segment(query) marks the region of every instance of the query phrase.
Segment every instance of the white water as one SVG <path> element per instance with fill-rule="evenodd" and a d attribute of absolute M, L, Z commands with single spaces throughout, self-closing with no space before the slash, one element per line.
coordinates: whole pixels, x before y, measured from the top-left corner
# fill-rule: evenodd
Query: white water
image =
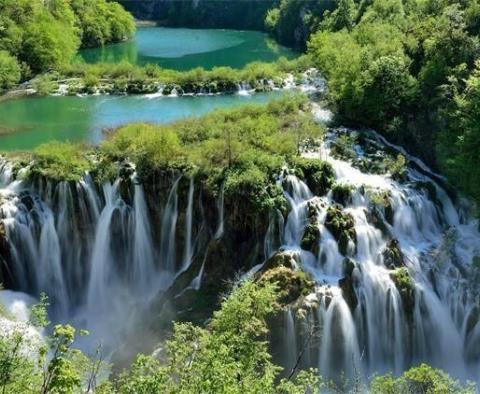
<path fill-rule="evenodd" d="M 317 367 L 322 375 L 337 378 L 342 370 L 349 377 L 357 375 L 369 376 L 390 371 L 400 373 L 410 366 L 425 362 L 448 371 L 458 378 L 479 380 L 480 364 L 480 326 L 477 306 L 479 301 L 468 290 L 473 284 L 468 281 L 472 271 L 472 259 L 480 254 L 480 238 L 477 221 L 461 208 L 456 208 L 448 196 L 433 180 L 413 169 L 408 172 L 409 183 L 401 184 L 386 176 L 362 173 L 347 162 L 333 158 L 327 146 L 319 152 L 309 152 L 306 156 L 330 161 L 334 169 L 337 182 L 353 187 L 351 201 L 342 209 L 353 216 L 356 233 L 356 248 L 349 246 L 347 256 L 342 256 L 333 236 L 324 225 L 327 208 L 333 203 L 331 193 L 324 197 L 313 196 L 306 184 L 291 174 L 281 179 L 291 210 L 285 225 L 282 250 L 297 255 L 304 270 L 311 274 L 317 284 L 314 306 L 308 307 L 309 315 L 306 321 L 318 328 L 318 340 L 309 353 L 315 357 L 305 356 L 302 365 Z M 400 294 L 390 275 L 392 271 L 384 263 L 382 253 L 391 239 L 398 239 L 409 272 L 414 280 L 414 306 L 408 317 Z M 308 222 L 307 206 L 314 206 L 320 235 L 318 256 L 301 249 L 300 244 L 304 229 Z M 385 210 L 379 209 L 385 232 L 374 226 L 368 214 L 373 208 L 372 193 L 389 192 L 393 213 L 393 223 L 387 223 Z M 338 282 L 345 275 L 343 263 L 345 257 L 351 258 L 357 264 L 352 276 L 358 304 L 353 311 L 347 303 Z M 288 355 L 286 365 L 291 363 L 292 353 L 298 352 L 295 335 L 284 344 L 291 349 L 281 353 Z M 419 182 L 430 182 L 436 193 L 436 201 L 431 200 L 426 190 L 415 186 Z M 271 253 L 275 233 L 269 230 L 265 242 L 265 249 Z M 276 218 L 272 217 L 271 229 L 283 227 L 283 223 L 275 223 Z M 287 319 L 284 331 L 291 332 L 292 322 Z M 303 319 L 297 319 L 296 326 L 303 324 Z"/>
<path fill-rule="evenodd" d="M 190 180 L 187 205 L 185 209 L 185 245 L 183 256 L 176 256 L 177 219 L 179 214 L 177 190 L 181 178 L 175 180 L 161 213 L 161 223 L 153 223 L 143 187 L 137 180 L 135 174 L 127 181 L 118 180 L 113 184 L 107 183 L 98 188 L 87 173 L 81 181 L 74 184 L 62 182 L 55 185 L 43 182 L 33 185 L 25 181 L 15 181 L 8 163 L 0 162 L 0 218 L 5 227 L 12 263 L 9 268 L 15 284 L 22 291 L 36 296 L 45 291 L 50 299 L 52 320 L 73 322 L 77 327 L 89 329 L 92 335 L 83 341 L 88 349 L 94 348 L 101 342 L 107 355 L 116 350 L 128 334 L 142 324 L 140 316 L 134 314 L 147 307 L 151 299 L 171 284 L 176 274 L 188 268 L 195 251 L 193 222 L 197 214 L 194 209 L 195 182 Z M 128 182 L 131 198 L 125 199 L 121 193 L 122 182 Z M 153 230 L 154 226 L 161 229 L 159 235 Z"/>

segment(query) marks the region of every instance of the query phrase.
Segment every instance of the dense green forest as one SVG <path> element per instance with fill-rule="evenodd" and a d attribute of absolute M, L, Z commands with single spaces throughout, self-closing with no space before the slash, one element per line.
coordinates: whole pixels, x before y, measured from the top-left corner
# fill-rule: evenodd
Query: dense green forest
<path fill-rule="evenodd" d="M 264 17 L 269 8 L 275 4 L 275 0 L 228 0 L 224 1 L 210 0 L 157 1 L 153 0 L 119 0 L 120 3 L 137 18 L 155 21 L 162 25 L 167 26 L 209 28 L 222 28 L 237 29 L 262 30 Z"/>
<path fill-rule="evenodd" d="M 108 43 L 126 40 L 134 34 L 135 27 L 132 16 L 123 9 L 118 3 L 101 0 L 51 0 L 47 1 L 37 0 L 0 0 L 0 89 L 8 89 L 20 81 L 28 78 L 36 74 L 58 68 L 69 63 L 80 47 L 87 47 L 98 46 Z"/>

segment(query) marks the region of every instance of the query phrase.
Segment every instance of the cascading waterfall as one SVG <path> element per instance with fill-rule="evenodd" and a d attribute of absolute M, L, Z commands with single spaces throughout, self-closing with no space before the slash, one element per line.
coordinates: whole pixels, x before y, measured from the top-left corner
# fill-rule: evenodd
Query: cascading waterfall
<path fill-rule="evenodd" d="M 69 182 L 49 183 L 43 180 L 32 182 L 14 177 L 10 164 L 2 161 L 0 165 L 0 217 L 4 227 L 11 261 L 8 280 L 19 290 L 36 296 L 45 291 L 49 296 L 52 318 L 56 321 L 69 321 L 81 328 L 88 328 L 95 335 L 84 342 L 91 348 L 98 345 L 98 341 L 102 341 L 106 351 L 113 351 L 123 339 L 126 322 L 131 322 L 129 311 L 138 310 L 138 306 L 145 307 L 152 298 L 171 284 L 176 274 L 188 268 L 194 255 L 194 221 L 196 217 L 194 207 L 195 181 L 190 180 L 187 206 L 185 210 L 185 246 L 181 261 L 176 261 L 176 233 L 179 210 L 177 191 L 181 177 L 176 178 L 170 190 L 162 213 L 160 234 L 155 233 L 143 186 L 138 181 L 135 173 L 127 180 L 119 180 L 98 187 L 87 173 L 82 180 L 75 183 Z M 129 185 L 131 197 L 125 198 L 123 181 Z"/>
<path fill-rule="evenodd" d="M 322 375 L 336 378 L 342 372 L 351 377 L 358 375 L 364 376 L 391 371 L 400 373 L 410 366 L 425 362 L 448 371 L 457 377 L 477 380 L 480 366 L 480 323 L 478 317 L 478 301 L 470 290 L 469 277 L 473 259 L 480 254 L 480 235 L 477 221 L 461 208 L 456 208 L 447 194 L 431 177 L 424 164 L 408 169 L 408 182 L 396 182 L 387 176 L 364 173 L 354 167 L 347 161 L 336 159 L 331 155 L 328 141 L 320 152 L 305 153 L 306 157 L 322 159 L 331 163 L 335 172 L 337 184 L 346 185 L 351 191 L 350 198 L 339 209 L 353 218 L 356 240 L 342 249 L 326 226 L 327 211 L 335 202 L 331 192 L 325 197 L 314 196 L 305 183 L 292 174 L 283 176 L 279 180 L 290 207 L 290 212 L 284 226 L 282 253 L 290 253 L 314 279 L 316 284 L 315 294 L 308 297 L 308 316 L 295 319 L 296 331 L 284 345 L 292 349 L 281 353 L 289 355 L 286 364 L 291 364 L 292 352 L 297 352 L 299 326 L 306 325 L 315 328 L 319 339 L 302 361 L 303 366 L 317 367 Z M 399 272 L 399 267 L 389 267 L 384 259 L 384 252 L 393 239 L 397 242 L 403 256 L 405 267 L 412 279 L 413 294 L 409 299 L 402 297 L 401 288 L 396 284 L 394 275 Z M 317 254 L 301 249 L 301 239 L 313 209 L 319 235 Z M 377 220 L 381 220 L 381 226 L 373 219 L 371 213 L 376 203 L 374 195 L 380 193 L 387 195 L 393 216 L 389 221 L 385 210 L 377 209 Z M 345 265 L 346 260 L 355 264 L 350 276 L 356 304 L 349 303 L 341 283 L 348 275 Z M 265 249 L 271 252 L 275 234 L 273 230 L 267 232 Z M 275 215 L 269 229 L 283 228 Z M 284 332 L 292 332 L 292 322 L 286 318 Z M 422 185 L 426 184 L 432 189 L 431 195 Z M 334 138 L 334 131 L 328 138 Z"/>

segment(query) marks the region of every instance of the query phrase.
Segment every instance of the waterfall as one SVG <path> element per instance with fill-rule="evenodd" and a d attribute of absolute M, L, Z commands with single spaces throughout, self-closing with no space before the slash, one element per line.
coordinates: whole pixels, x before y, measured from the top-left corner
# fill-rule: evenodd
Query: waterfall
<path fill-rule="evenodd" d="M 148 305 L 150 300 L 170 285 L 177 271 L 175 249 L 176 226 L 178 213 L 178 200 L 177 191 L 180 177 L 173 182 L 162 214 L 161 233 L 158 238 L 154 234 L 151 212 L 147 204 L 144 188 L 139 182 L 135 173 L 127 180 L 121 179 L 98 186 L 88 173 L 78 182 L 52 182 L 41 180 L 33 183 L 28 180 L 16 180 L 8 163 L 1 161 L 0 166 L 0 223 L 5 230 L 5 236 L 8 241 L 8 250 L 3 250 L 0 237 L 0 252 L 9 260 L 7 279 L 15 289 L 36 296 L 45 291 L 49 297 L 51 318 L 55 321 L 67 321 L 92 332 L 92 337 L 83 341 L 88 349 L 96 347 L 99 341 L 103 343 L 106 354 L 117 349 L 125 336 L 128 325 L 134 332 L 142 322 L 129 319 L 129 315 Z M 187 268 L 192 258 L 193 250 L 194 183 L 191 179 L 185 225 L 186 239 L 182 269 Z M 154 239 L 161 239 L 160 245 L 156 245 Z"/>
<path fill-rule="evenodd" d="M 185 247 L 182 268 L 181 266 L 181 271 L 185 271 L 190 264 L 193 256 L 193 245 L 192 247 L 193 239 L 192 232 L 193 216 L 194 188 L 195 190 L 194 180 L 192 176 L 189 183 L 188 202 L 186 214 L 185 233 Z"/>
<path fill-rule="evenodd" d="M 467 205 L 453 201 L 441 186 L 441 178 L 417 159 L 411 158 L 406 180 L 399 182 L 389 177 L 360 170 L 351 160 L 342 160 L 332 154 L 330 143 L 342 130 L 330 131 L 320 151 L 305 152 L 306 157 L 325 160 L 333 166 L 336 184 L 348 187 L 349 197 L 340 203 L 333 192 L 320 196 L 315 195 L 305 182 L 285 168 L 277 179 L 290 209 L 285 218 L 280 211 L 272 211 L 264 243 L 264 254 L 267 258 L 280 251 L 287 253 L 315 282 L 315 291 L 310 295 L 303 318 L 294 308 L 285 312 L 279 332 L 285 345 L 281 352 L 288 368 L 295 364 L 303 347 L 307 326 L 318 331 L 301 361 L 301 366 L 316 367 L 323 376 L 336 379 L 342 372 L 350 377 L 390 371 L 400 373 L 410 366 L 425 362 L 450 372 L 457 377 L 476 379 L 480 365 L 479 275 L 480 237 L 477 220 L 471 216 Z M 27 170 L 15 171 L 7 161 L 0 159 L 0 257 L 9 263 L 3 279 L 14 289 L 37 297 L 43 290 L 50 296 L 53 321 L 70 321 L 80 328 L 87 328 L 112 351 L 119 348 L 129 326 L 138 340 L 138 327 L 149 314 L 138 317 L 159 292 L 166 289 L 196 261 L 200 267 L 196 277 L 185 275 L 189 289 L 198 290 L 209 266 L 200 234 L 217 243 L 232 226 L 225 226 L 225 185 L 221 187 L 216 203 L 217 217 L 211 228 L 205 223 L 199 224 L 200 216 L 205 217 L 200 189 L 196 189 L 194 179 L 190 178 L 187 193 L 180 186 L 186 177 L 178 176 L 171 181 L 162 199 L 151 203 L 155 196 L 139 182 L 135 173 L 129 178 L 99 185 L 88 173 L 79 182 L 59 182 L 23 177 Z M 355 237 L 342 244 L 328 223 L 332 206 L 340 214 L 351 219 Z M 307 225 L 319 231 L 312 250 L 302 249 L 302 242 Z M 375 143 L 384 148 L 398 149 L 372 133 Z M 363 158 L 367 155 L 359 146 L 356 152 Z M 391 261 L 393 252 L 400 261 Z"/>
<path fill-rule="evenodd" d="M 164 211 L 162 222 L 162 231 L 160 255 L 162 260 L 162 268 L 173 276 L 176 272 L 175 236 L 178 213 L 178 198 L 177 191 L 181 176 L 174 183 L 172 188 L 170 191 Z"/>
<path fill-rule="evenodd" d="M 469 347 L 480 344 L 480 327 L 477 304 L 478 299 L 471 294 L 469 281 L 473 258 L 480 255 L 480 236 L 475 219 L 456 207 L 445 191 L 435 182 L 438 178 L 415 159 L 416 168 L 409 168 L 407 182 L 397 182 L 387 176 L 362 172 L 347 161 L 335 158 L 331 155 L 328 141 L 319 152 L 307 152 L 306 157 L 326 160 L 333 166 L 337 184 L 347 185 L 351 190 L 350 198 L 340 206 L 340 211 L 353 217 L 356 239 L 343 252 L 325 224 L 328 209 L 335 203 L 332 192 L 325 196 L 314 196 L 306 184 L 292 174 L 280 176 L 279 183 L 283 187 L 290 209 L 284 228 L 282 251 L 296 255 L 301 266 L 316 281 L 315 302 L 311 308 L 316 315 L 314 319 L 307 319 L 307 324 L 314 324 L 321 339 L 311 350 L 317 349 L 317 357 L 307 356 L 302 365 L 318 368 L 321 375 L 336 378 L 342 373 L 350 377 L 389 372 L 400 373 L 410 366 L 425 362 L 445 370 L 460 378 L 478 379 L 480 364 L 480 352 Z M 395 275 L 401 267 L 391 267 L 385 259 L 384 253 L 392 242 L 396 242 L 403 256 L 405 268 L 412 279 L 413 293 L 410 299 L 403 296 L 395 281 Z M 317 254 L 301 249 L 301 240 L 313 208 L 319 235 Z M 346 257 L 355 265 L 350 277 L 357 305 L 350 304 L 340 281 L 350 278 L 344 269 Z M 392 217 L 378 207 L 376 220 L 371 215 L 377 203 L 374 197 L 375 193 L 384 193 L 391 207 Z M 277 220 L 273 215 L 265 242 L 265 249 L 271 254 Z M 292 332 L 292 322 L 286 318 L 284 332 Z M 290 341 L 298 341 L 298 334 L 292 333 Z M 285 365 L 290 365 L 292 356 L 287 354 Z"/>
<path fill-rule="evenodd" d="M 218 214 L 218 220 L 217 229 L 214 236 L 215 239 L 219 239 L 223 236 L 224 232 L 224 192 L 225 186 L 223 183 L 220 190 L 220 196 L 217 204 Z"/>

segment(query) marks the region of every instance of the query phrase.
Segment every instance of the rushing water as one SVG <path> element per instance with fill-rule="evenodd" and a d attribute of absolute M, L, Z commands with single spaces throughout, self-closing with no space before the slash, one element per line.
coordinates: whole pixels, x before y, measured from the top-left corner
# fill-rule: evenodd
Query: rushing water
<path fill-rule="evenodd" d="M 343 371 L 349 377 L 392 371 L 398 373 L 422 361 L 444 369 L 458 377 L 478 379 L 480 360 L 480 328 L 472 259 L 480 254 L 480 236 L 477 222 L 469 213 L 466 205 L 453 202 L 424 165 L 412 157 L 407 182 L 396 182 L 388 176 L 365 173 L 352 166 L 350 162 L 332 157 L 328 143 L 336 134 L 332 133 L 321 151 L 307 153 L 311 157 L 329 161 L 334 169 L 337 182 L 349 185 L 353 190 L 341 210 L 353 217 L 356 239 L 343 250 L 325 225 L 328 207 L 333 204 L 333 195 L 315 196 L 305 183 L 290 173 L 282 175 L 278 181 L 284 188 L 291 211 L 286 219 L 274 212 L 265 241 L 266 256 L 280 251 L 294 255 L 300 264 L 316 281 L 316 292 L 307 298 L 305 318 L 299 318 L 294 309 L 285 313 L 281 332 L 283 346 L 282 353 L 287 369 L 292 367 L 306 342 L 306 333 L 312 328 L 316 333 L 301 361 L 301 365 L 318 367 L 322 375 L 336 377 Z M 138 314 L 180 273 L 190 266 L 201 227 L 196 226 L 204 208 L 196 206 L 200 192 L 193 179 L 173 176 L 163 196 L 155 195 L 156 218 L 152 216 L 152 203 L 133 172 L 129 179 L 130 191 L 125 193 L 125 179 L 99 186 L 88 176 L 76 184 L 18 181 L 13 178 L 10 164 L 3 162 L 0 172 L 0 215 L 5 226 L 11 257 L 10 274 L 20 290 L 36 295 L 43 290 L 48 292 L 56 319 L 74 322 L 77 326 L 89 328 L 95 335 L 91 340 L 103 340 L 111 351 L 118 350 L 133 326 L 136 338 L 140 337 L 136 325 L 143 323 Z M 404 257 L 403 261 L 413 279 L 413 305 L 407 306 L 392 277 L 393 268 L 385 263 L 383 252 L 392 239 L 397 240 Z M 320 234 L 317 255 L 300 248 L 302 236 L 312 211 Z M 357 305 L 350 305 L 338 282 L 346 276 L 345 257 L 355 263 L 351 278 Z M 218 216 L 211 225 L 213 239 L 225 236 L 223 195 L 217 201 Z M 391 215 L 376 204 L 373 194 L 384 192 L 391 205 Z M 200 286 L 204 269 L 203 264 L 189 288 L 197 290 Z"/>
<path fill-rule="evenodd" d="M 118 64 L 124 60 L 137 65 L 157 64 L 163 68 L 179 70 L 187 70 L 198 67 L 209 69 L 220 66 L 229 66 L 233 68 L 241 68 L 250 62 L 259 61 L 271 62 L 282 56 L 292 58 L 296 53 L 280 45 L 263 33 L 252 31 L 239 31 L 229 30 L 147 27 L 138 29 L 135 38 L 128 42 L 106 46 L 101 48 L 88 49 L 80 51 L 79 60 L 90 63 L 105 62 Z"/>
<path fill-rule="evenodd" d="M 330 161 L 335 171 L 337 182 L 353 187 L 351 197 L 342 209 L 353 217 L 356 234 L 356 247 L 349 246 L 345 255 L 341 253 L 336 241 L 325 225 L 327 209 L 334 203 L 331 193 L 324 197 L 314 196 L 303 182 L 291 174 L 282 179 L 291 209 L 284 227 L 283 220 L 273 227 L 284 228 L 282 251 L 293 255 L 317 282 L 316 293 L 308 297 L 307 317 L 292 320 L 291 311 L 286 314 L 284 331 L 291 339 L 284 341 L 287 367 L 291 368 L 297 360 L 301 345 L 314 327 L 315 337 L 302 360 L 302 365 L 317 367 L 323 376 L 336 378 L 342 370 L 350 377 L 390 372 L 400 373 L 410 366 L 425 362 L 448 371 L 457 377 L 478 380 L 480 365 L 480 326 L 478 312 L 478 292 L 472 260 L 480 254 L 480 237 L 477 220 L 468 214 L 465 206 L 456 207 L 445 191 L 426 174 L 426 165 L 409 169 L 408 183 L 398 183 L 386 176 L 363 173 L 348 162 L 333 158 L 328 148 L 306 156 Z M 414 282 L 414 306 L 407 306 L 392 278 L 392 267 L 384 262 L 383 252 L 392 239 L 398 240 L 406 266 Z M 307 215 L 313 209 L 320 236 L 317 256 L 300 248 L 301 237 L 308 222 Z M 375 204 L 372 193 L 387 192 L 394 214 L 389 223 L 385 210 L 378 211 L 384 228 L 380 229 L 372 217 Z M 346 276 L 345 257 L 356 263 L 351 277 L 357 304 L 354 308 L 348 303 L 339 282 Z M 266 238 L 266 246 L 274 243 L 271 233 Z M 426 184 L 430 185 L 433 195 L 429 194 Z M 411 157 L 412 162 L 419 163 L 418 159 Z"/>
<path fill-rule="evenodd" d="M 178 97 L 118 96 L 58 97 L 25 98 L 0 103 L 0 151 L 28 150 L 52 140 L 98 143 L 103 137 L 102 130 L 115 127 L 132 122 L 142 122 L 165 123 L 193 116 L 200 116 L 215 109 L 232 107 L 248 103 L 263 103 L 282 95 L 279 91 L 246 95 L 214 95 Z"/>

